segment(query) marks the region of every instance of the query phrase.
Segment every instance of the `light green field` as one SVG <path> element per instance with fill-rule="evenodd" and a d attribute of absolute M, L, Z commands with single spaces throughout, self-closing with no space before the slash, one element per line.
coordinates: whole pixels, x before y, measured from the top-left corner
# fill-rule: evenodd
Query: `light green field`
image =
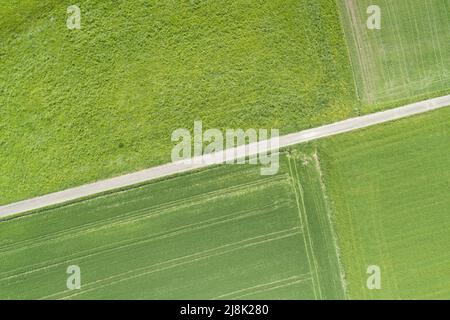
<path fill-rule="evenodd" d="M 446 0 L 381 0 L 377 1 L 367 0 L 337 0 L 340 6 L 355 73 L 355 77 L 360 98 L 366 106 L 362 111 L 367 112 L 384 105 L 400 104 L 409 101 L 418 100 L 430 96 L 435 96 L 450 92 L 450 2 Z M 369 5 L 377 4 L 381 10 L 381 30 L 369 30 L 366 25 L 368 15 L 366 11 Z"/>
<path fill-rule="evenodd" d="M 114 298 L 321 299 L 363 299 L 448 298 L 450 294 L 450 255 L 448 251 L 450 241 L 449 190 L 450 108 L 338 136 L 288 150 L 283 154 L 279 175 L 269 177 L 260 176 L 258 166 L 220 166 L 159 181 L 129 190 L 114 193 L 0 222 L 0 298 Z M 69 292 L 64 285 L 67 277 L 65 270 L 70 265 L 79 265 L 82 271 L 82 290 Z M 381 267 L 381 290 L 368 290 L 366 269 L 370 264 Z"/>
<path fill-rule="evenodd" d="M 202 120 L 205 128 L 278 128 L 285 133 L 345 118 L 354 114 L 357 105 L 349 61 L 336 3 L 330 0 L 283 0 L 263 1 L 253 0 L 213 1 L 190 0 L 168 1 L 144 0 L 128 1 L 82 0 L 76 2 L 81 8 L 81 30 L 67 30 L 67 6 L 74 2 L 63 0 L 9 0 L 0 2 L 0 120 L 0 204 L 80 185 L 86 182 L 134 171 L 170 161 L 171 133 L 178 128 L 192 128 L 195 120 Z"/>
<path fill-rule="evenodd" d="M 345 297 L 340 275 L 333 233 L 330 224 L 326 200 L 323 196 L 319 167 L 310 150 L 305 156 L 297 150 L 282 157 L 281 170 L 277 176 L 260 176 L 259 166 L 233 165 L 216 167 L 163 180 L 126 191 L 114 193 L 0 222 L 0 299 L 70 298 L 79 299 L 105 298 L 148 299 L 339 299 Z M 69 291 L 66 286 L 66 268 L 72 264 L 81 267 L 81 290 Z"/>
<path fill-rule="evenodd" d="M 360 299 L 429 299 L 450 297 L 450 160 L 450 107 L 435 112 L 325 140 L 320 143 L 319 152 L 329 194 L 333 205 L 335 225 L 350 297 Z M 378 265 L 381 269 L 381 290 L 368 290 L 366 286 L 368 265 Z"/>
<path fill-rule="evenodd" d="M 45 0 L 13 1 L 0 5 L 0 204 L 34 196 L 170 161 L 171 131 L 181 127 L 192 128 L 194 120 L 202 120 L 205 128 L 280 128 L 282 134 L 415 100 L 444 93 L 450 89 L 450 2 L 443 0 L 378 1 L 382 11 L 382 30 L 372 32 L 365 27 L 368 0 L 208 1 L 80 1 L 83 30 L 70 32 L 65 26 L 67 1 Z M 91 299 L 95 298 L 162 299 L 310 299 L 449 298 L 450 294 L 450 170 L 450 108 L 284 150 L 279 175 L 262 177 L 257 166 L 218 166 L 6 220 L 0 220 L 0 299 Z M 366 268 L 371 265 L 381 266 L 382 290 L 366 289 Z M 71 265 L 81 266 L 82 290 L 68 291 L 66 268 Z M 352 63 L 350 67 L 336 5 L 340 7 Z M 359 110 L 355 88 L 364 106 Z"/>

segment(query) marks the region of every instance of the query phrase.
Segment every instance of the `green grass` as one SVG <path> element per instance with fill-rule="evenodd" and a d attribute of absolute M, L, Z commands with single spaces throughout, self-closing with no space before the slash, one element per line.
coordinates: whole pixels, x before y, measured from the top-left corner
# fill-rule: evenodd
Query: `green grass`
<path fill-rule="evenodd" d="M 449 131 L 450 108 L 426 114 L 349 133 L 288 149 L 282 154 L 280 172 L 274 176 L 260 176 L 259 166 L 224 165 L 176 176 L 134 188 L 0 221 L 0 298 L 150 298 L 299 299 L 388 299 L 449 298 L 450 256 L 448 251 L 450 220 L 448 215 L 450 183 Z M 82 272 L 82 290 L 66 291 L 66 270 L 69 265 L 80 265 Z M 381 269 L 381 290 L 368 290 L 366 268 L 377 264 Z"/>
<path fill-rule="evenodd" d="M 282 156 L 280 172 L 274 176 L 260 176 L 259 166 L 239 165 L 221 166 L 177 176 L 124 191 L 96 197 L 79 202 L 6 220 L 0 221 L 0 299 L 68 298 L 83 299 L 101 298 L 154 299 L 210 299 L 338 299 L 344 297 L 333 235 L 328 214 L 326 200 L 323 196 L 319 168 L 311 150 L 296 151 Z M 78 265 L 81 269 L 81 290 L 68 291 L 66 287 L 66 270 L 69 265 Z"/>
<path fill-rule="evenodd" d="M 68 31 L 65 25 L 67 1 L 26 1 L 0 3 L 0 172 L 0 204 L 45 193 L 170 161 L 170 132 L 179 127 L 192 128 L 194 120 L 202 120 L 206 127 L 279 128 L 285 133 L 345 118 L 358 112 L 355 84 L 365 113 L 449 91 L 450 76 L 448 2 L 441 0 L 379 1 L 382 12 L 382 30 L 373 32 L 365 28 L 367 0 L 338 0 L 355 76 L 353 80 L 335 1 L 200 1 L 81 1 L 82 31 Z M 449 113 L 447 109 L 319 141 L 285 151 L 279 175 L 262 178 L 256 166 L 220 166 L 183 175 L 6 220 L 0 221 L 0 298 L 154 298 L 308 299 L 373 298 L 448 298 L 450 293 L 449 214 Z M 82 268 L 82 290 L 66 291 L 67 267 L 75 264 Z M 382 272 L 382 290 L 369 290 L 365 287 L 368 265 L 379 265 Z"/>
<path fill-rule="evenodd" d="M 177 128 L 192 128 L 194 120 L 202 120 L 205 128 L 278 128 L 285 133 L 345 118 L 353 114 L 357 106 L 350 64 L 335 2 L 330 0 L 222 1 L 157 1 L 145 0 L 131 1 L 93 0 L 77 1 L 82 13 L 82 30 L 66 29 L 66 8 L 74 2 L 50 0 L 12 0 L 0 3 L 0 172 L 0 204 L 6 203 L 157 165 L 170 160 L 171 134 Z"/>
<path fill-rule="evenodd" d="M 325 174 L 325 179 L 333 206 L 335 227 L 350 297 L 360 299 L 447 299 L 450 295 L 450 232 L 450 195 L 450 107 L 441 110 L 415 117 L 324 140 L 319 145 L 321 165 Z M 381 269 L 381 290 L 367 290 L 366 285 L 367 276 L 366 271 L 369 265 L 378 265 Z"/>
<path fill-rule="evenodd" d="M 446 0 L 413 0 L 403 1 L 381 0 L 376 2 L 369 0 L 339 0 L 343 20 L 352 59 L 359 95 L 365 106 L 362 112 L 367 112 L 394 104 L 400 104 L 450 92 L 450 22 L 448 18 L 450 3 Z M 381 30 L 370 30 L 365 26 L 368 16 L 366 12 L 368 5 L 377 4 L 381 9 Z"/>

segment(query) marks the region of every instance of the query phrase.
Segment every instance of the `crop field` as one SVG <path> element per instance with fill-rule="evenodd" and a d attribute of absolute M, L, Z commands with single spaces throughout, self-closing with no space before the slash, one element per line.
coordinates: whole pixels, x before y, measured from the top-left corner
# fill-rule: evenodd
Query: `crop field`
<path fill-rule="evenodd" d="M 411 0 L 403 1 L 381 0 L 377 1 L 365 0 L 339 0 L 343 20 L 353 64 L 354 72 L 360 98 L 365 106 L 364 111 L 372 111 L 381 105 L 398 104 L 427 97 L 440 95 L 450 90 L 450 22 L 449 18 L 450 4 L 449 0 Z M 369 5 L 377 4 L 381 10 L 381 30 L 369 30 L 366 25 L 369 15 L 366 11 Z"/>
<path fill-rule="evenodd" d="M 74 203 L 0 221 L 0 298 L 82 299 L 103 298 L 202 299 L 389 299 L 448 298 L 450 291 L 450 255 L 447 247 L 450 242 L 449 185 L 450 109 L 445 109 L 287 149 L 282 153 L 280 172 L 274 176 L 260 176 L 259 166 L 224 165 L 176 176 L 130 189 L 100 196 Z M 81 268 L 82 290 L 68 291 L 66 268 L 75 264 Z M 369 290 L 366 286 L 368 266 L 379 265 L 381 272 L 381 290 Z"/>
<path fill-rule="evenodd" d="M 363 299 L 448 299 L 450 295 L 450 210 L 450 107 L 431 113 L 320 141 L 319 153 L 326 183 L 334 214 L 334 225 L 337 235 L 350 298 Z M 380 266 L 381 272 L 381 290 L 368 290 L 366 286 L 367 268 L 372 265 Z"/>
<path fill-rule="evenodd" d="M 171 133 L 178 128 L 192 129 L 194 120 L 202 120 L 204 128 L 279 128 L 283 134 L 353 116 L 358 106 L 345 42 L 335 0 L 310 0 L 168 1 L 140 0 L 133 1 L 95 0 L 77 0 L 81 13 L 81 30 L 69 30 L 66 26 L 68 0 L 9 0 L 0 2 L 0 173 L 0 204 L 7 203 L 164 163 L 170 161 Z"/>
<path fill-rule="evenodd" d="M 154 1 L 80 0 L 82 28 L 78 31 L 66 28 L 68 0 L 12 0 L 0 2 L 0 205 L 171 162 L 172 132 L 183 127 L 192 130 L 196 120 L 206 129 L 279 129 L 281 135 L 396 106 L 450 93 L 450 2 L 446 0 L 300 0 L 200 0 Z M 261 176 L 259 165 L 221 165 L 172 176 L 0 220 L 0 299 L 448 299 L 450 295 L 450 107 L 286 148 L 280 151 L 280 171 L 274 176 Z M 366 24 L 370 4 L 381 9 L 381 29 L 370 30 Z M 367 287 L 368 269 L 374 265 L 381 271 L 381 288 L 372 291 Z M 68 289 L 69 271 L 73 266 L 81 270 L 81 289 Z M 301 133 L 302 137 L 315 137 L 315 133 Z M 347 129 L 348 122 L 334 126 Z M 317 129 L 329 134 L 330 127 Z"/>
<path fill-rule="evenodd" d="M 323 194 L 318 162 L 312 150 L 301 151 L 296 149 L 281 156 L 281 169 L 275 176 L 260 176 L 259 166 L 228 165 L 215 167 L 158 181 L 135 188 L 29 214 L 0 222 L 0 299 L 90 299 L 94 298 L 179 299 L 339 299 L 345 297 L 336 250 L 334 233 L 331 227 L 326 200 Z M 77 265 L 81 271 L 81 289 L 70 291 L 66 288 L 67 267 Z"/>

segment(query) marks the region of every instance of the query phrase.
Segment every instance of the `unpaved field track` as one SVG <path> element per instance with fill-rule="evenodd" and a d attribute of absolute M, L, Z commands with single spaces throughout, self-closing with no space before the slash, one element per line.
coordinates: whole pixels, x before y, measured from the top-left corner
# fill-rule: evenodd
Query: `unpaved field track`
<path fill-rule="evenodd" d="M 222 163 L 221 159 L 240 158 L 257 154 L 259 146 L 260 152 L 275 149 L 264 141 L 257 144 L 252 144 L 225 150 L 216 154 L 216 159 L 211 159 L 210 155 L 195 158 L 191 164 L 183 161 L 175 162 L 112 178 L 57 192 L 7 205 L 0 206 L 0 218 L 70 201 L 108 191 L 129 186 L 167 176 Z M 280 148 L 310 141 L 383 123 L 450 106 L 450 95 L 430 99 L 394 109 L 349 119 L 331 124 L 279 137 L 279 143 Z"/>
<path fill-rule="evenodd" d="M 327 218 L 326 199 L 320 185 L 319 173 L 312 159 L 310 146 L 298 145 L 290 153 L 282 152 L 279 173 L 271 176 L 261 176 L 259 166 L 217 166 L 148 183 L 142 186 L 73 203 L 0 223 L 0 299 L 182 299 L 186 298 L 207 299 L 344 299 L 345 295 L 340 279 L 336 251 L 331 232 L 331 220 Z M 83 273 L 81 290 L 68 290 L 65 277 L 67 265 L 78 265 Z"/>

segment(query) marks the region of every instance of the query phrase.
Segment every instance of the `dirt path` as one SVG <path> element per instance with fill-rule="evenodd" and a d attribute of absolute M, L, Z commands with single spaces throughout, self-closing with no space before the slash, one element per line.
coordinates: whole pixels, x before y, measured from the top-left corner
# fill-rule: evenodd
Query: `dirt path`
<path fill-rule="evenodd" d="M 170 163 L 140 171 L 92 183 L 69 189 L 22 201 L 6 205 L 0 207 L 0 218 L 66 202 L 112 190 L 126 187 L 175 174 L 222 163 L 220 160 L 211 160 L 211 155 L 205 155 L 193 159 L 201 160 L 188 164 L 183 161 Z M 279 147 L 281 148 L 314 140 L 375 125 L 450 106 L 450 95 L 448 95 L 415 103 L 405 106 L 385 111 L 349 119 L 331 124 L 286 135 L 279 138 Z M 256 143 L 225 150 L 217 154 L 218 159 L 223 159 L 222 155 L 234 159 L 241 158 L 246 155 L 250 156 L 258 153 L 258 146 L 260 152 L 271 150 L 270 145 L 265 142 Z M 206 164 L 204 159 L 210 159 Z"/>

